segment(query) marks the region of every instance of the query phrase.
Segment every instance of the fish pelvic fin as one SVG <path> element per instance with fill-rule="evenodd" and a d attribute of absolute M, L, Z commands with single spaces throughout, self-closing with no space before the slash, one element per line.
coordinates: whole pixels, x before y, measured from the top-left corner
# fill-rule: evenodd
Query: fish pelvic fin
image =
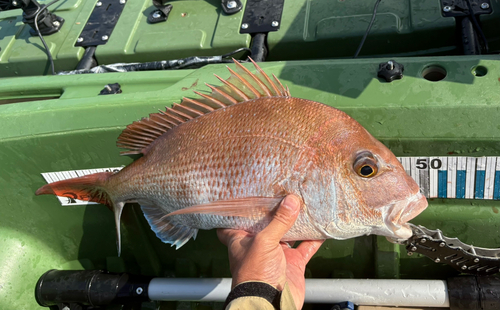
<path fill-rule="evenodd" d="M 35 194 L 40 195 L 49 194 L 76 199 L 95 202 L 111 206 L 112 202 L 105 188 L 108 178 L 115 173 L 113 172 L 102 172 L 88 175 L 81 177 L 64 180 L 47 184 L 38 189 Z"/>
<path fill-rule="evenodd" d="M 225 108 L 232 105 L 245 102 L 251 100 L 266 97 L 289 97 L 290 93 L 287 86 L 286 89 L 273 73 L 274 82 L 252 59 L 248 58 L 256 68 L 256 74 L 252 73 L 245 67 L 237 61 L 233 59 L 236 66 L 235 70 L 228 68 L 231 74 L 227 80 L 215 75 L 224 85 L 216 87 L 206 84 L 211 90 L 211 95 L 194 92 L 202 97 L 196 99 L 184 98 L 180 104 L 175 104 L 171 107 L 166 107 L 165 111 L 159 110 L 159 113 L 152 113 L 147 117 L 128 125 L 118 138 L 117 143 L 117 147 L 128 150 L 120 152 L 122 155 L 139 154 L 146 154 L 151 144 L 159 137 L 173 128 L 190 120 L 204 115 L 216 110 Z"/>
<path fill-rule="evenodd" d="M 118 257 L 120 257 L 121 253 L 121 225 L 120 227 L 121 221 L 121 216 L 125 203 L 123 202 L 117 202 L 119 203 L 115 203 L 112 207 L 114 215 L 117 239 L 117 247 Z"/>
<path fill-rule="evenodd" d="M 145 217 L 153 231 L 162 242 L 170 244 L 178 249 L 188 242 L 191 238 L 196 239 L 198 229 L 186 226 L 176 222 L 172 221 L 172 219 L 167 217 L 163 210 L 160 207 L 141 205 L 141 209 L 143 210 Z"/>

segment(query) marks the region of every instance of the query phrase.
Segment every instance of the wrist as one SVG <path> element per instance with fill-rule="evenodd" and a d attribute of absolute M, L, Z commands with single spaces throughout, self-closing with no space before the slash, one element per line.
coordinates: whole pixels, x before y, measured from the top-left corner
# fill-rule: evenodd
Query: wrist
<path fill-rule="evenodd" d="M 232 273 L 232 288 L 234 288 L 238 285 L 247 282 L 263 282 L 268 284 L 280 291 L 282 291 L 287 280 L 285 275 L 285 271 L 281 272 L 276 272 L 275 270 L 271 270 L 267 268 L 241 268 L 241 269 Z"/>
<path fill-rule="evenodd" d="M 280 309 L 280 300 L 282 292 L 275 287 L 267 283 L 260 281 L 246 281 L 238 284 L 232 289 L 227 298 L 225 303 L 224 308 L 234 300 L 238 298 L 245 297 L 259 297 L 264 299 L 272 305 L 276 309 Z"/>

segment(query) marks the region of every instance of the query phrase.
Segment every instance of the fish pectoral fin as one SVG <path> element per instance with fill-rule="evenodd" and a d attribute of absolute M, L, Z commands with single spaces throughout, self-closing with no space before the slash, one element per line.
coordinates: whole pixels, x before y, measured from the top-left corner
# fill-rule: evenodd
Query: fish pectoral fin
<path fill-rule="evenodd" d="M 162 242 L 171 244 L 171 246 L 176 246 L 176 249 L 178 249 L 188 242 L 191 238 L 196 239 L 198 229 L 194 228 L 172 221 L 162 209 L 156 206 L 151 206 L 141 205 L 141 208 L 151 228 L 156 235 Z"/>
<path fill-rule="evenodd" d="M 284 197 L 249 197 L 245 198 L 241 198 L 229 200 L 221 200 L 205 204 L 197 205 L 185 208 L 169 213 L 166 217 L 183 214 L 209 214 L 223 216 L 252 217 L 262 217 L 270 215 L 275 208 L 280 204 Z"/>

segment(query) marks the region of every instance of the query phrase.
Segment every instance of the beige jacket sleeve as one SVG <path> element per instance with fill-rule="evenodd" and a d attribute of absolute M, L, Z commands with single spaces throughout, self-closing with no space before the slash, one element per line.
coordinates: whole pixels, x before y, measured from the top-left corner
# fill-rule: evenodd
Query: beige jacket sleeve
<path fill-rule="evenodd" d="M 245 297 L 240 297 L 233 300 L 228 304 L 225 310 L 254 310 L 275 310 L 274 306 L 268 301 L 264 298 L 257 296 L 243 296 Z M 285 287 L 281 294 L 280 303 L 280 310 L 297 310 L 291 293 L 288 284 L 285 284 Z"/>

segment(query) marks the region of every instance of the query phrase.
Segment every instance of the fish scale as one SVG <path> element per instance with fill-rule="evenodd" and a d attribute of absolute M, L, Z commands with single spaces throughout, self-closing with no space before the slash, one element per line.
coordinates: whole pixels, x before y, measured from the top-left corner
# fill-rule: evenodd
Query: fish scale
<path fill-rule="evenodd" d="M 257 234 L 269 223 L 280 202 L 286 195 L 295 194 L 302 200 L 298 219 L 282 240 L 298 240 L 331 238 L 344 239 L 366 234 L 377 234 L 391 237 L 408 238 L 412 231 L 406 223 L 428 206 L 414 180 L 409 177 L 395 156 L 353 119 L 343 112 L 321 103 L 291 97 L 289 91 L 275 78 L 274 82 L 254 63 L 258 73 L 255 75 L 235 61 L 236 69 L 227 80 L 218 77 L 224 85 L 218 87 L 210 86 L 212 93 L 197 99 L 184 98 L 182 102 L 129 125 L 118 138 L 117 145 L 127 150 L 121 154 L 140 154 L 144 156 L 118 172 L 105 172 L 49 184 L 39 189 L 36 194 L 54 194 L 107 204 L 114 210 L 118 240 L 120 245 L 120 216 L 126 202 L 139 202 L 152 229 L 161 240 L 178 248 L 197 235 L 198 229 L 226 228 L 241 229 Z"/>

